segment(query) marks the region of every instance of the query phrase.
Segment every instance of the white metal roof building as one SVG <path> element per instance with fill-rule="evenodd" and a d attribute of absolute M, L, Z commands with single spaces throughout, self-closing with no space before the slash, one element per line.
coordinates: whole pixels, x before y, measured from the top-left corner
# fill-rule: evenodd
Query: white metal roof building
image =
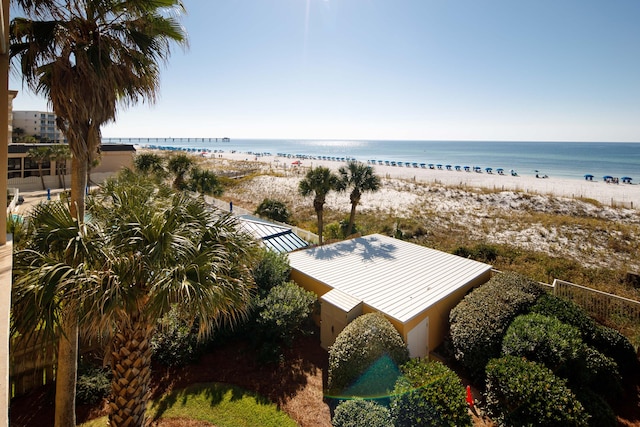
<path fill-rule="evenodd" d="M 290 253 L 289 258 L 292 269 L 292 279 L 305 288 L 315 292 L 320 298 L 322 308 L 321 321 L 321 343 L 326 348 L 332 344 L 336 336 L 353 317 L 368 312 L 379 312 L 385 315 L 397 328 L 409 346 L 411 356 L 423 356 L 440 344 L 447 330 L 449 312 L 470 289 L 489 280 L 492 266 L 486 264 L 378 234 L 348 240 Z"/>

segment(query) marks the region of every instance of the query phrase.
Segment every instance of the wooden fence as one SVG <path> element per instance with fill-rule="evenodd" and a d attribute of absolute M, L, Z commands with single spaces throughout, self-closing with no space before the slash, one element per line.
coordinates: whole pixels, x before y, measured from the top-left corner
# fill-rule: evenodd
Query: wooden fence
<path fill-rule="evenodd" d="M 39 343 L 19 341 L 12 340 L 11 344 L 9 361 L 10 371 L 9 385 L 10 387 L 10 397 L 24 394 L 36 388 L 53 381 L 55 377 L 55 370 L 57 349 L 55 341 L 51 341 L 44 343 Z"/>
<path fill-rule="evenodd" d="M 555 279 L 552 286 L 554 295 L 568 299 L 576 303 L 582 307 L 593 317 L 597 320 L 606 324 L 627 325 L 636 326 L 640 325 L 640 301 L 637 301 L 578 285 L 557 279 Z"/>

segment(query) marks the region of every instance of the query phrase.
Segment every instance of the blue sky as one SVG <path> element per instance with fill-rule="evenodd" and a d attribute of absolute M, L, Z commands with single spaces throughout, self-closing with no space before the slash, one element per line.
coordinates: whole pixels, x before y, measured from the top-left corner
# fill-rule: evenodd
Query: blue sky
<path fill-rule="evenodd" d="M 104 137 L 195 137 L 349 139 L 640 141 L 640 1 L 634 0 L 286 0 L 186 0 L 187 14 L 182 21 L 189 35 L 190 47 L 186 51 L 176 48 L 162 74 L 160 97 L 156 105 L 143 104 L 120 111 L 116 123 L 103 127 Z M 21 90 L 13 105 L 16 110 L 46 109 L 46 102 L 26 93 L 14 75 L 9 88 Z"/>

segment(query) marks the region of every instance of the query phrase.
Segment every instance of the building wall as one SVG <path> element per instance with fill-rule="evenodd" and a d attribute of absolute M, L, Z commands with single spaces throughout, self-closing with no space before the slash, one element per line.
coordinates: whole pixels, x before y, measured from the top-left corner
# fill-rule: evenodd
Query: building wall
<path fill-rule="evenodd" d="M 47 139 L 53 142 L 65 142 L 66 140 L 56 124 L 56 116 L 53 112 L 37 111 L 13 111 L 13 128 L 21 128 L 24 132 L 24 136 L 28 136 L 32 135 Z"/>
<path fill-rule="evenodd" d="M 113 172 L 118 171 L 123 168 L 128 168 L 133 169 L 134 165 L 134 152 L 124 151 L 102 151 L 100 159 L 100 164 L 92 169 L 91 173 Z"/>
<path fill-rule="evenodd" d="M 38 167 L 34 162 L 30 160 L 27 154 L 28 149 L 44 144 L 13 144 L 6 163 L 9 165 L 7 175 L 9 186 L 25 191 L 34 191 L 42 188 Z M 92 181 L 97 183 L 104 179 L 103 175 L 117 172 L 124 168 L 133 168 L 135 149 L 131 146 L 122 146 L 103 150 L 101 154 L 100 163 L 90 171 Z M 52 161 L 42 164 L 42 173 L 46 188 L 60 188 L 58 177 L 55 175 L 56 167 L 56 162 Z M 70 186 L 71 160 L 67 160 L 66 169 L 67 174 L 65 178 L 66 186 Z"/>
<path fill-rule="evenodd" d="M 449 319 L 450 311 L 463 299 L 466 294 L 474 288 L 486 283 L 491 277 L 491 271 L 489 270 L 484 274 L 479 276 L 474 280 L 448 295 L 433 306 L 420 313 L 420 314 L 402 325 L 401 334 L 406 341 L 409 332 L 427 317 L 429 318 L 429 330 L 428 349 L 430 353 L 443 342 L 450 328 Z"/>
<path fill-rule="evenodd" d="M 449 316 L 451 309 L 457 305 L 470 290 L 487 282 L 491 277 L 491 270 L 477 277 L 464 286 L 453 292 L 433 306 L 426 309 L 410 320 L 404 323 L 381 312 L 393 325 L 400 334 L 407 345 L 410 332 L 428 317 L 428 343 L 426 355 L 441 344 L 449 330 Z M 298 270 L 292 269 L 290 276 L 292 280 L 305 289 L 315 293 L 319 297 L 333 289 L 329 286 L 316 280 Z M 321 315 L 321 323 L 325 320 L 324 316 L 328 311 L 329 321 L 340 325 L 342 320 L 348 314 L 336 307 L 330 307 L 329 303 L 323 301 Z M 362 304 L 362 314 L 373 313 L 379 311 L 366 304 Z"/>

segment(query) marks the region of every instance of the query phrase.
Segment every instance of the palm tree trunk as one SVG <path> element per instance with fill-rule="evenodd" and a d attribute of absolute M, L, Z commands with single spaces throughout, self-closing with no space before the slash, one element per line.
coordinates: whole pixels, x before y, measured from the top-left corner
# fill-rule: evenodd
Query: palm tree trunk
<path fill-rule="evenodd" d="M 347 231 L 346 230 L 347 236 L 344 237 L 346 237 L 352 234 L 353 234 L 353 229 L 355 221 L 355 217 L 357 204 L 352 202 L 351 209 Z"/>
<path fill-rule="evenodd" d="M 40 162 L 38 162 L 38 167 L 39 175 L 41 180 L 42 190 L 44 190 L 46 189 L 44 181 L 44 179 L 42 171 L 42 163 Z"/>
<path fill-rule="evenodd" d="M 77 312 L 73 305 L 66 305 L 64 309 L 65 310 L 63 324 L 63 336 L 60 336 L 58 346 L 58 359 L 56 379 L 55 419 L 54 423 L 55 427 L 76 427 L 75 405 L 76 385 L 77 357 L 78 353 L 78 323 Z"/>
<path fill-rule="evenodd" d="M 323 211 L 322 209 L 316 211 L 318 222 L 318 229 L 319 245 L 323 245 Z"/>
<path fill-rule="evenodd" d="M 72 216 L 80 221 L 83 221 L 85 208 L 85 191 L 87 183 L 87 163 L 86 159 L 78 159 L 75 155 L 72 158 L 72 170 L 77 173 L 72 173 L 71 192 L 71 204 L 70 209 Z"/>
<path fill-rule="evenodd" d="M 58 350 L 58 361 L 56 377 L 55 422 L 55 427 L 75 427 L 76 423 L 75 412 L 75 400 L 77 377 L 78 339 L 78 320 L 76 307 L 66 304 L 62 329 L 62 335 L 59 339 Z M 74 218 L 84 218 L 84 188 L 86 184 L 86 162 L 73 157 L 72 166 L 78 173 L 72 174 L 71 204 L 70 211 Z"/>
<path fill-rule="evenodd" d="M 153 327 L 139 316 L 135 319 L 132 319 L 117 332 L 112 342 L 112 399 L 109 418 L 110 426 L 116 427 L 123 426 L 146 426 L 146 407 L 149 395 L 151 372 L 151 353 L 150 338 Z"/>

